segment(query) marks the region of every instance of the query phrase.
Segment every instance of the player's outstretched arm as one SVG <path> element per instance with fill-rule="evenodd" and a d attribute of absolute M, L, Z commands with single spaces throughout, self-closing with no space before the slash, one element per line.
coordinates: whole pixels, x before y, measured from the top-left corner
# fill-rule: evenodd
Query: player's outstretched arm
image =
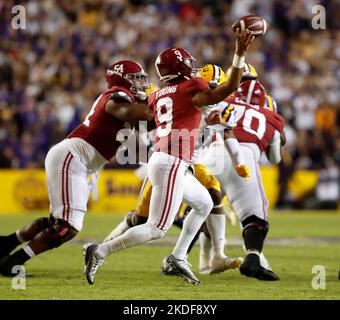
<path fill-rule="evenodd" d="M 245 163 L 245 161 L 243 153 L 241 149 L 238 141 L 234 135 L 232 129 L 226 129 L 224 132 L 225 145 L 228 152 L 232 160 L 235 169 L 238 175 L 243 178 L 248 179 L 250 178 L 250 169 Z"/>
<path fill-rule="evenodd" d="M 224 143 L 233 163 L 233 165 L 238 175 L 246 179 L 250 179 L 250 169 L 245 163 L 244 157 L 238 141 L 234 135 L 232 127 L 236 126 L 234 118 L 235 116 L 234 109 L 231 105 L 228 112 L 231 113 L 227 120 L 228 124 L 228 128 L 224 129 Z M 218 126 L 223 124 L 223 120 L 221 116 L 220 111 L 216 110 L 212 110 L 205 119 L 206 125 Z"/>
<path fill-rule="evenodd" d="M 282 158 L 281 151 L 282 140 L 281 142 L 281 134 L 276 130 L 272 139 L 268 147 L 267 154 L 267 156 L 269 160 L 272 164 L 279 164 Z"/>
<path fill-rule="evenodd" d="M 227 81 L 216 88 L 197 93 L 193 98 L 193 102 L 196 107 L 201 108 L 208 105 L 212 105 L 222 101 L 231 94 L 238 88 L 242 74 L 242 70 L 245 58 L 244 56 L 250 44 L 254 39 L 253 34 L 247 29 L 242 32 L 237 31 L 236 49 L 232 65 L 232 68 L 230 76 Z"/>
<path fill-rule="evenodd" d="M 117 119 L 134 124 L 138 123 L 138 121 L 150 121 L 153 117 L 153 113 L 148 109 L 146 104 L 128 103 L 117 103 L 112 100 L 110 100 L 106 103 L 105 108 L 106 112 L 116 117 Z"/>

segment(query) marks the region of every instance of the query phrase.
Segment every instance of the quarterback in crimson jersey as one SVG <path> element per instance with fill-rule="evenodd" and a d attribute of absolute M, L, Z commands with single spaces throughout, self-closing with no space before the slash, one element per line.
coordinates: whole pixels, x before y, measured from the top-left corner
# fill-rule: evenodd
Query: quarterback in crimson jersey
<path fill-rule="evenodd" d="M 163 237 L 172 224 L 182 201 L 186 186 L 196 190 L 189 206 L 193 208 L 186 218 L 180 237 L 168 261 L 182 278 L 197 285 L 200 281 L 192 272 L 186 257 L 189 245 L 213 207 L 213 203 L 209 193 L 198 181 L 194 176 L 187 174 L 190 160 L 192 156 L 203 111 L 206 106 L 222 101 L 237 88 L 241 76 L 245 52 L 254 38 L 250 31 L 247 30 L 241 33 L 237 32 L 236 52 L 229 81 L 213 89 L 202 79 L 194 78 L 193 58 L 184 48 L 169 48 L 160 53 L 156 60 L 155 65 L 158 75 L 165 86 L 150 97 L 148 103 L 149 107 L 154 113 L 156 124 L 156 148 L 149 160 L 147 168 L 148 178 L 152 186 L 152 190 L 148 220 L 145 224 L 134 226 L 121 235 L 98 246 L 94 245 L 87 247 L 85 263 L 86 267 L 86 276 L 89 283 L 93 284 L 95 275 L 103 259 L 110 254 L 151 240 Z M 235 165 L 240 175 L 248 176 L 247 170 L 241 171 L 246 167 L 240 162 Z M 235 147 L 236 139 L 231 138 L 236 158 L 239 152 L 238 143 Z M 190 184 L 184 183 L 190 179 Z"/>
<path fill-rule="evenodd" d="M 34 256 L 46 251 L 57 247 L 73 238 L 82 228 L 84 216 L 87 210 L 87 204 L 90 192 L 87 179 L 88 175 L 97 171 L 114 156 L 119 145 L 116 139 L 116 135 L 126 122 L 134 124 L 140 120 L 149 120 L 153 116 L 148 112 L 146 104 L 136 103 L 147 99 L 145 91 L 150 85 L 148 76 L 137 62 L 127 60 L 123 60 L 114 64 L 107 70 L 106 77 L 108 85 L 108 90 L 101 94 L 94 104 L 86 119 L 65 139 L 50 149 L 46 158 L 45 163 L 48 191 L 50 203 L 50 217 L 43 217 L 36 220 L 27 226 L 6 237 L 0 237 L 0 273 L 5 276 L 13 276 L 12 269 L 14 265 L 21 265 Z M 21 249 L 9 255 L 19 244 L 30 242 Z"/>
<path fill-rule="evenodd" d="M 222 140 L 218 139 L 210 147 L 203 161 L 213 172 L 217 163 L 223 163 L 223 169 L 214 175 L 220 182 L 222 191 L 226 194 L 242 223 L 244 243 L 247 251 L 246 258 L 240 268 L 241 274 L 261 280 L 279 280 L 278 276 L 269 269 L 263 267 L 260 262 L 260 257 L 269 227 L 268 220 L 268 203 L 263 186 L 259 166 L 260 155 L 264 150 L 268 153 L 270 161 L 275 164 L 281 162 L 281 137 L 284 127 L 284 119 L 276 113 L 265 108 L 266 92 L 263 86 L 257 80 L 248 80 L 243 82 L 233 96 L 226 99 L 220 107 L 221 120 L 223 124 L 224 111 L 232 105 L 236 123 L 234 134 L 239 142 L 245 158 L 245 162 L 253 173 L 249 180 L 245 182 L 241 179 L 230 169 L 232 162 Z"/>
<path fill-rule="evenodd" d="M 202 78 L 196 77 L 186 81 L 168 86 L 156 92 L 150 96 L 148 104 L 150 109 L 154 112 L 156 125 L 157 126 L 155 144 L 155 150 L 158 151 L 168 153 L 189 163 L 192 156 L 196 141 L 202 116 L 202 112 L 191 103 L 192 98 L 199 92 L 209 89 L 209 84 Z"/>

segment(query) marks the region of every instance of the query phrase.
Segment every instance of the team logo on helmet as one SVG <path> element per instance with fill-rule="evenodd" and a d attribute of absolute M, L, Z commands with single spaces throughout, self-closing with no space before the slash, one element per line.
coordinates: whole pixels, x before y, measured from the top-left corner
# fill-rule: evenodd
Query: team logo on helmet
<path fill-rule="evenodd" d="M 265 106 L 266 98 L 266 91 L 265 89 L 259 81 L 255 80 L 248 80 L 246 81 L 241 83 L 241 84 L 235 93 L 235 97 L 236 97 L 245 103 L 248 104 L 260 107 L 264 107 Z"/>
<path fill-rule="evenodd" d="M 113 86 L 120 86 L 124 87 L 129 90 L 138 98 L 142 100 L 145 100 L 147 96 L 147 92 L 150 88 L 151 84 L 148 75 L 140 64 L 130 60 L 123 60 L 115 63 L 108 68 L 106 72 L 106 80 L 110 89 Z"/>
<path fill-rule="evenodd" d="M 226 77 L 224 71 L 219 66 L 211 64 L 209 64 L 202 67 L 197 74 L 197 76 L 201 77 L 208 82 L 211 87 L 216 87 L 226 81 Z"/>
<path fill-rule="evenodd" d="M 160 80 L 164 82 L 168 82 L 174 79 L 182 77 L 187 80 L 193 77 L 197 70 L 194 65 L 196 59 L 189 54 L 185 49 L 181 48 L 169 48 L 160 53 L 157 58 L 155 64 L 156 69 Z"/>

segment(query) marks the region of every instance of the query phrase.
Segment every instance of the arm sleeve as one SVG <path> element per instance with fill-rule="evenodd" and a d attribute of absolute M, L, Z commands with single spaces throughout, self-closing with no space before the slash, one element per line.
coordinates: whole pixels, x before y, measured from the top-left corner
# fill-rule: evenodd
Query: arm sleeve
<path fill-rule="evenodd" d="M 281 146 L 280 132 L 276 130 L 271 141 L 269 145 L 269 159 L 272 164 L 278 164 L 281 160 L 281 154 L 280 150 Z"/>
<path fill-rule="evenodd" d="M 112 100 L 117 103 L 127 103 L 131 104 L 133 103 L 133 99 L 126 93 L 122 91 L 115 91 L 110 95 L 109 100 Z"/>
<path fill-rule="evenodd" d="M 229 104 L 227 104 L 225 108 L 223 110 L 221 114 L 223 121 L 228 129 L 232 129 L 232 128 L 236 127 L 237 123 L 236 118 L 236 111 L 234 106 Z"/>
<path fill-rule="evenodd" d="M 240 148 L 239 142 L 234 138 L 229 138 L 225 140 L 225 145 L 230 156 L 234 166 L 245 164 L 244 156 L 242 151 Z"/>

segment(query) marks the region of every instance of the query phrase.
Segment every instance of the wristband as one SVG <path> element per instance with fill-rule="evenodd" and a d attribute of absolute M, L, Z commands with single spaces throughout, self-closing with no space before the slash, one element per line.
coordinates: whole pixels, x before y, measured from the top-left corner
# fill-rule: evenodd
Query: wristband
<path fill-rule="evenodd" d="M 233 67 L 238 68 L 243 68 L 244 66 L 245 61 L 245 57 L 243 56 L 241 56 L 241 57 L 236 54 L 234 54 L 232 65 Z"/>

